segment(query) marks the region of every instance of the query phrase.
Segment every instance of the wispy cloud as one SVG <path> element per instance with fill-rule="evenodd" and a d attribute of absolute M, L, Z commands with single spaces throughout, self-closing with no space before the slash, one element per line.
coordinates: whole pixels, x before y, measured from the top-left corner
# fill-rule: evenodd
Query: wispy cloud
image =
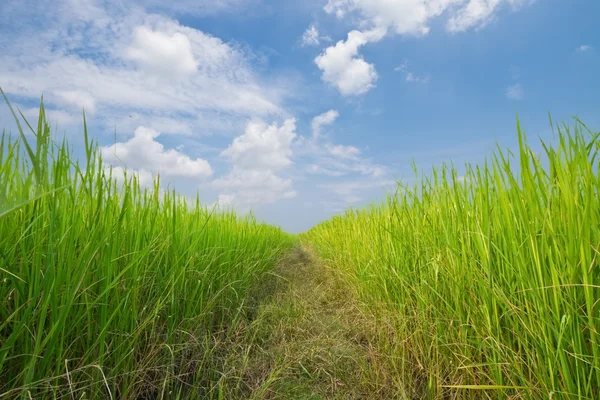
<path fill-rule="evenodd" d="M 365 193 L 371 192 L 374 190 L 378 190 L 382 193 L 389 192 L 395 188 L 398 183 L 392 179 L 380 179 L 378 180 L 367 180 L 359 181 L 355 180 L 349 181 L 330 183 L 319 185 L 323 188 L 335 194 L 339 209 L 343 209 L 347 207 L 355 204 L 363 200 Z"/>
<path fill-rule="evenodd" d="M 312 140 L 314 141 L 318 140 L 321 133 L 321 128 L 324 126 L 331 125 L 339 116 L 339 112 L 335 110 L 330 110 L 313 118 L 311 125 L 312 133 Z"/>
<path fill-rule="evenodd" d="M 393 70 L 404 74 L 405 81 L 409 83 L 418 83 L 425 84 L 430 82 L 431 78 L 430 74 L 419 75 L 409 71 L 408 67 L 408 63 L 409 62 L 405 61 Z"/>
<path fill-rule="evenodd" d="M 586 52 L 591 50 L 594 48 L 590 45 L 582 45 L 578 47 L 577 47 L 576 51 L 581 52 Z"/>
<path fill-rule="evenodd" d="M 319 32 L 316 26 L 313 24 L 303 33 L 302 40 L 301 39 L 302 46 L 316 46 L 320 44 L 320 37 Z"/>
<path fill-rule="evenodd" d="M 524 95 L 524 91 L 521 85 L 522 84 L 517 83 L 508 87 L 506 90 L 506 97 L 512 100 L 522 100 L 522 99 Z"/>
<path fill-rule="evenodd" d="M 310 160 L 305 170 L 308 174 L 332 178 L 337 182 L 341 179 L 345 179 L 346 183 L 324 183 L 318 186 L 327 191 L 335 200 L 322 203 L 332 209 L 338 209 L 361 201 L 364 195 L 374 188 L 386 186 L 390 181 L 388 168 L 373 161 L 363 155 L 361 150 L 357 146 L 333 143 L 330 138 L 324 138 L 321 134 L 313 135 L 313 140 L 302 143 L 306 148 L 304 152 L 306 160 Z M 316 126 L 318 133 L 322 125 L 333 123 L 340 116 L 337 111 L 331 110 L 318 116 L 313 119 L 313 131 Z"/>
<path fill-rule="evenodd" d="M 361 151 L 357 147 L 349 145 L 330 145 L 326 148 L 332 156 L 342 159 L 348 159 L 355 160 L 359 158 Z"/>
<path fill-rule="evenodd" d="M 308 46 L 317 46 L 323 42 L 330 42 L 331 38 L 328 36 L 321 35 L 318 28 L 315 24 L 311 24 L 304 32 L 301 38 L 301 44 L 303 47 Z"/>

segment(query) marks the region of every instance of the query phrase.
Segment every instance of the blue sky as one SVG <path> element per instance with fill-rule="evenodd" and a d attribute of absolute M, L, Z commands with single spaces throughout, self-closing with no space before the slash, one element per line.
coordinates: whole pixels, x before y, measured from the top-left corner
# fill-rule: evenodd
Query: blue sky
<path fill-rule="evenodd" d="M 32 121 L 42 93 L 57 136 L 67 135 L 77 152 L 81 147 L 81 108 L 86 109 L 90 130 L 101 146 L 105 161 L 120 173 L 125 168 L 147 184 L 160 172 L 164 186 L 175 187 L 180 194 L 193 197 L 197 191 L 206 204 L 219 203 L 245 212 L 251 209 L 261 219 L 298 233 L 345 209 L 381 200 L 397 179 L 410 182 L 412 160 L 422 171 L 445 162 L 481 162 L 497 142 L 504 147 L 515 147 L 515 117 L 517 112 L 530 138 L 550 138 L 548 111 L 556 121 L 578 116 L 596 130 L 600 121 L 600 26 L 600 2 L 593 0 L 248 0 L 185 0 L 179 1 L 59 0 L 54 2 L 4 0 L 0 6 L 0 85 L 13 101 Z M 0 107 L 0 126 L 15 129 L 5 106 Z"/>

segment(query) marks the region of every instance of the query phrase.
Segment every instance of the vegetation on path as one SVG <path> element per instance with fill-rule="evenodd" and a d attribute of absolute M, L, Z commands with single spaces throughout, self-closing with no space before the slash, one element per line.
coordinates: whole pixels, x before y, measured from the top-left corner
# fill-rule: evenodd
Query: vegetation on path
<path fill-rule="evenodd" d="M 377 326 L 374 319 L 362 311 L 347 284 L 336 271 L 320 263 L 305 249 L 297 247 L 279 266 L 258 290 L 259 295 L 255 315 L 239 333 L 237 337 L 229 335 L 228 342 L 222 343 L 222 347 L 229 349 L 223 363 L 222 399 L 385 399 L 400 398 L 401 391 L 394 383 L 394 373 L 389 368 L 390 364 L 378 344 L 381 326 Z"/>

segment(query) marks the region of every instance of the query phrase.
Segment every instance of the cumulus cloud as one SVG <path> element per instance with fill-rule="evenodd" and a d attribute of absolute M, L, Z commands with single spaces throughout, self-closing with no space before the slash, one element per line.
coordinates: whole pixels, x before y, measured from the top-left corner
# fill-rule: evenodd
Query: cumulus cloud
<path fill-rule="evenodd" d="M 155 140 L 161 134 L 153 130 L 142 126 L 136 129 L 134 137 L 126 142 L 118 143 L 102 148 L 102 155 L 104 162 L 133 171 L 141 171 L 173 177 L 202 178 L 210 177 L 213 172 L 211 166 L 206 160 L 198 158 L 194 159 L 175 149 L 165 149 L 163 145 Z"/>
<path fill-rule="evenodd" d="M 322 72 L 322 79 L 339 90 L 343 96 L 360 95 L 365 93 L 375 86 L 378 76 L 376 71 L 374 65 L 367 62 L 359 55 L 359 49 L 367 43 L 379 41 L 384 35 L 386 31 L 379 29 L 363 32 L 354 30 L 349 33 L 346 41 L 339 41 L 336 45 L 329 47 L 320 55 L 315 59 L 315 63 Z"/>
<path fill-rule="evenodd" d="M 339 112 L 335 110 L 330 110 L 313 118 L 311 125 L 312 131 L 312 137 L 315 142 L 320 136 L 322 126 L 331 125 L 339 116 Z"/>
<path fill-rule="evenodd" d="M 263 122 L 250 122 L 247 126 L 244 134 L 234 139 L 232 144 L 224 151 L 222 152 L 222 156 L 229 158 L 236 167 L 247 169 L 263 170 L 270 169 L 278 169 L 289 166 L 292 162 L 290 158 L 292 153 L 291 145 L 296 136 L 296 124 L 294 119 L 287 119 L 281 127 L 276 124 L 268 125 Z"/>
<path fill-rule="evenodd" d="M 343 18 L 349 13 L 355 12 L 359 14 L 361 24 L 388 28 L 398 34 L 405 35 L 426 35 L 430 29 L 430 24 L 433 19 L 444 15 L 448 18 L 446 28 L 452 32 L 464 31 L 473 27 L 485 25 L 491 18 L 494 13 L 506 4 L 515 8 L 533 0 L 397 0 L 393 1 L 387 0 L 329 0 L 324 9 L 327 13 L 334 14 L 339 18 Z"/>
<path fill-rule="evenodd" d="M 213 182 L 214 187 L 225 192 L 218 195 L 225 198 L 229 199 L 229 204 L 235 205 L 243 209 L 254 205 L 265 204 L 270 204 L 282 199 L 287 199 L 295 197 L 296 193 L 293 189 L 291 179 L 284 179 L 277 175 L 274 171 L 268 170 L 243 170 L 236 167 L 230 174 L 223 178 L 218 179 Z"/>
<path fill-rule="evenodd" d="M 522 99 L 524 95 L 524 91 L 521 85 L 517 83 L 508 87 L 506 91 L 506 97 L 512 100 L 520 100 Z"/>
<path fill-rule="evenodd" d="M 269 204 L 281 199 L 288 199 L 297 196 L 291 180 L 278 176 L 279 172 L 292 164 L 292 143 L 297 136 L 296 131 L 296 123 L 294 119 L 288 119 L 280 126 L 276 123 L 268 125 L 262 121 L 249 122 L 243 135 L 235 138 L 230 146 L 220 154 L 231 162 L 232 168 L 229 174 L 212 182 L 213 186 L 221 192 L 219 196 L 225 196 L 230 202 L 243 209 L 258 204 Z"/>
<path fill-rule="evenodd" d="M 214 203 L 212 206 L 218 205 L 222 207 L 227 207 L 232 205 L 235 199 L 235 195 L 229 195 L 219 194 L 215 205 Z"/>
<path fill-rule="evenodd" d="M 375 86 L 378 76 L 374 65 L 366 61 L 358 54 L 359 48 L 369 43 L 378 41 L 389 32 L 401 35 L 423 36 L 429 33 L 431 21 L 443 15 L 447 18 L 446 29 L 451 32 L 458 32 L 486 25 L 504 4 L 515 8 L 535 0 L 329 0 L 324 7 L 325 12 L 344 18 L 349 14 L 358 15 L 354 20 L 363 31 L 355 30 L 349 33 L 346 41 L 340 41 L 334 46 L 327 48 L 315 61 L 322 74 L 322 79 L 339 90 L 343 96 L 364 94 Z M 406 82 L 417 83 L 428 83 L 430 76 L 421 76 L 405 71 Z"/>
<path fill-rule="evenodd" d="M 149 188 L 153 186 L 154 181 L 155 177 L 150 171 L 146 170 L 131 170 L 118 166 L 114 166 L 105 169 L 106 174 L 112 176 L 113 179 L 116 180 L 117 185 L 122 187 L 126 180 L 135 179 L 141 188 Z"/>
<path fill-rule="evenodd" d="M 447 29 L 452 32 L 458 32 L 467 30 L 473 27 L 481 27 L 487 24 L 492 18 L 494 13 L 498 11 L 503 5 L 507 4 L 515 8 L 533 0 L 468 0 L 468 2 L 463 1 L 461 2 L 453 1 L 464 4 L 449 18 L 447 25 Z M 450 0 L 445 0 L 449 2 Z"/>
<path fill-rule="evenodd" d="M 104 2 L 59 0 L 50 7 L 38 2 L 9 0 L 5 17 L 25 21 L 18 32 L 0 26 L 0 81 L 8 94 L 34 99 L 43 94 L 47 105 L 61 108 L 67 112 L 80 112 L 82 108 L 112 129 L 118 122 L 135 112 L 150 121 L 143 123 L 152 126 L 150 120 L 156 115 L 174 120 L 184 120 L 195 128 L 203 129 L 204 121 L 211 121 L 212 130 L 228 130 L 242 126 L 248 118 L 279 116 L 286 114 L 281 105 L 285 97 L 292 94 L 289 85 L 275 79 L 263 80 L 253 65 L 256 57 L 250 50 L 181 24 L 176 20 L 167 16 L 148 13 L 138 5 L 110 0 Z M 25 10 L 34 6 L 43 19 L 24 18 Z"/>
<path fill-rule="evenodd" d="M 191 44 L 189 38 L 182 33 L 176 32 L 171 35 L 158 31 L 154 31 L 146 26 L 136 27 L 134 33 L 134 41 L 131 46 L 126 51 L 127 58 L 135 61 L 142 66 L 159 73 L 174 76 L 187 75 L 197 71 L 197 63 L 192 52 Z"/>

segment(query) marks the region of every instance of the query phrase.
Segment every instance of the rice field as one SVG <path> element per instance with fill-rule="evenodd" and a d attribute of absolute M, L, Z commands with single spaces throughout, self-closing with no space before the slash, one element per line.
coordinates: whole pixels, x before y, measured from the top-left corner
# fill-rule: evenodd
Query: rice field
<path fill-rule="evenodd" d="M 364 209 L 351 209 L 297 237 L 230 210 L 206 207 L 198 196 L 194 201 L 162 188 L 159 177 L 149 189 L 141 186 L 135 174 L 112 169 L 102 163 L 98 145 L 83 131 L 85 157 L 76 157 L 67 141 L 55 142 L 42 105 L 35 127 L 12 109 L 19 130 L 12 135 L 3 131 L 0 141 L 0 398 L 81 399 L 288 398 L 306 393 L 306 398 L 495 399 L 600 399 L 600 174 L 600 136 L 579 121 L 555 128 L 554 139 L 535 153 L 517 120 L 518 152 L 497 149 L 482 165 L 466 165 L 462 174 L 450 164 L 416 176 L 414 185 L 399 183 L 395 195 Z"/>
<path fill-rule="evenodd" d="M 116 175 L 101 162 L 97 144 L 89 139 L 85 130 L 85 160 L 76 162 L 67 142 L 54 143 L 42 105 L 37 126 L 32 127 L 19 115 L 14 116 L 21 123 L 15 137 L 3 132 L 0 144 L 0 398 L 105 398 L 118 399 L 151 398 L 217 398 L 219 394 L 219 339 L 236 330 L 236 323 L 245 313 L 251 290 L 294 244 L 296 239 L 277 228 L 258 223 L 252 216 L 238 216 L 233 211 L 206 209 L 197 198 L 194 203 L 169 191 L 163 192 L 157 179 L 153 188 L 142 188 L 134 175 Z"/>
<path fill-rule="evenodd" d="M 446 166 L 416 177 L 416 184 L 410 186 L 399 184 L 396 193 L 383 204 L 360 210 L 351 210 L 315 227 L 302 237 L 311 244 L 326 263 L 342 271 L 365 306 L 378 314 L 382 323 L 392 321 L 393 331 L 381 331 L 396 373 L 395 384 L 405 387 L 407 398 L 473 398 L 600 399 L 600 218 L 599 133 L 592 132 L 579 121 L 557 128 L 551 143 L 542 143 L 543 151 L 535 154 L 517 121 L 519 149 L 515 154 L 499 149 L 482 165 L 466 165 L 466 174 L 460 176 L 455 167 Z"/>

